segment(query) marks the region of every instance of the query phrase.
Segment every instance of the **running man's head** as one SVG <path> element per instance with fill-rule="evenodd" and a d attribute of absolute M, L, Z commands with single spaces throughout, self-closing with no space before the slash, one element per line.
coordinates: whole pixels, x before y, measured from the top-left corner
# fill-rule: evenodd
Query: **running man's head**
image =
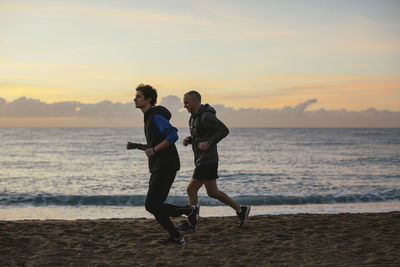
<path fill-rule="evenodd" d="M 201 104 L 201 95 L 196 91 L 188 91 L 184 96 L 183 100 L 184 104 L 184 108 L 186 108 L 190 114 L 197 114 Z"/>
<path fill-rule="evenodd" d="M 149 85 L 139 84 L 136 89 L 136 95 L 134 101 L 137 109 L 138 108 L 142 109 L 147 109 L 152 106 L 156 106 L 155 105 L 157 101 L 157 90 L 151 86 Z"/>

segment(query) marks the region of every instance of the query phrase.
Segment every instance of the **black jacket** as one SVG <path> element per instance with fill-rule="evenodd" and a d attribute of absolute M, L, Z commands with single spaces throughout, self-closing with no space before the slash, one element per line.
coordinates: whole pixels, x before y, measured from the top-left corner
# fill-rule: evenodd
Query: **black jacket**
<path fill-rule="evenodd" d="M 180 168 L 180 162 L 178 153 L 175 144 L 171 144 L 171 146 L 165 149 L 158 151 L 155 155 L 148 158 L 148 163 L 150 172 L 153 173 L 160 171 L 178 171 Z M 165 107 L 161 106 L 157 106 L 151 108 L 145 112 L 144 117 L 144 129 L 148 147 L 153 147 L 165 140 L 166 136 L 158 132 L 155 125 L 154 120 L 154 115 L 158 114 L 162 115 L 165 119 L 170 120 L 172 114 Z"/>
<path fill-rule="evenodd" d="M 196 167 L 207 164 L 218 163 L 217 143 L 229 134 L 229 131 L 225 124 L 219 120 L 216 116 L 216 112 L 214 108 L 207 104 L 205 105 L 201 105 L 199 110 L 197 114 L 191 116 L 189 122 L 190 132 L 189 143 L 191 143 L 194 154 L 194 161 Z M 208 141 L 211 145 L 209 149 L 205 151 L 198 150 L 198 144 L 203 141 Z"/>

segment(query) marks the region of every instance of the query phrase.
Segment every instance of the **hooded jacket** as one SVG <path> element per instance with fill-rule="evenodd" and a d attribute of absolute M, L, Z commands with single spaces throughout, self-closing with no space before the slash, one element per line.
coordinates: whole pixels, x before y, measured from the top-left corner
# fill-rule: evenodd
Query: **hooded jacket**
<path fill-rule="evenodd" d="M 150 172 L 153 173 L 160 171 L 178 171 L 180 168 L 180 162 L 178 153 L 175 144 L 171 144 L 170 147 L 164 149 L 159 151 L 154 155 L 148 158 L 148 163 Z M 144 117 L 144 127 L 145 135 L 148 147 L 153 147 L 165 140 L 166 136 L 159 132 L 156 128 L 154 120 L 154 115 L 159 114 L 169 121 L 171 117 L 171 113 L 165 107 L 161 106 L 151 107 L 151 108 L 145 112 Z"/>
<path fill-rule="evenodd" d="M 219 159 L 217 149 L 217 143 L 229 134 L 229 131 L 225 124 L 216 117 L 216 113 L 215 109 L 208 104 L 204 104 L 206 105 L 201 105 L 199 110 L 197 114 L 192 114 L 189 121 L 190 133 L 189 142 L 192 143 L 192 149 L 194 153 L 194 158 L 195 166 L 197 167 L 201 165 L 217 163 Z M 210 145 L 210 149 L 203 151 L 198 148 L 198 144 L 203 141 L 207 141 Z"/>

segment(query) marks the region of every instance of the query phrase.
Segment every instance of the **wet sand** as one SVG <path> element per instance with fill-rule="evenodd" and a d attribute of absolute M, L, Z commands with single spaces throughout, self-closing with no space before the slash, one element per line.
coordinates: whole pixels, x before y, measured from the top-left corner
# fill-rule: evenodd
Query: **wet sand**
<path fill-rule="evenodd" d="M 200 225 L 198 231 L 193 233 L 185 233 L 186 245 L 164 244 L 167 235 L 153 219 L 112 219 L 60 221 L 62 220 L 0 221 L 0 266 L 134 266 L 138 265 L 181 266 L 200 266 L 204 265 L 229 266 L 297 266 L 302 265 L 347 266 L 400 266 L 400 212 L 381 213 L 265 215 L 251 216 L 243 229 L 238 229 L 236 217 L 214 217 L 200 218 Z M 184 218 L 173 220 L 177 223 Z"/>

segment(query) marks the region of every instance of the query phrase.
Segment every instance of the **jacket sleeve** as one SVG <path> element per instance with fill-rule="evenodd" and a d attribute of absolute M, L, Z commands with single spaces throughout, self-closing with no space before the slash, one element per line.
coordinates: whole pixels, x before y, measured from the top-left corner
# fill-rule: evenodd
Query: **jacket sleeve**
<path fill-rule="evenodd" d="M 173 144 L 178 140 L 177 129 L 171 125 L 169 121 L 165 119 L 162 115 L 157 114 L 155 115 L 154 116 L 154 120 L 157 130 L 161 133 L 166 136 L 166 140 L 171 144 Z"/>
<path fill-rule="evenodd" d="M 215 114 L 209 112 L 205 112 L 201 119 L 201 124 L 208 132 L 212 134 L 211 135 L 208 140 L 209 144 L 215 145 L 229 134 L 229 131 L 225 124 L 216 117 Z"/>

